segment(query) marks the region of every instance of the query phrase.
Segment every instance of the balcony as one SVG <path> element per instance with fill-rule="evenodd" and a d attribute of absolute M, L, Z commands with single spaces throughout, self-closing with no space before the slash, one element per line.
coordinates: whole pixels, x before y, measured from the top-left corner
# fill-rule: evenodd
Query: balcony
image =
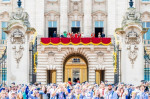
<path fill-rule="evenodd" d="M 57 37 L 55 38 L 41 38 L 40 44 L 41 43 L 43 45 L 103 45 L 107 46 L 111 44 L 111 38 L 93 38 L 95 37 L 91 38 L 87 37 L 88 38 L 84 37 L 86 38 L 61 38 Z"/>

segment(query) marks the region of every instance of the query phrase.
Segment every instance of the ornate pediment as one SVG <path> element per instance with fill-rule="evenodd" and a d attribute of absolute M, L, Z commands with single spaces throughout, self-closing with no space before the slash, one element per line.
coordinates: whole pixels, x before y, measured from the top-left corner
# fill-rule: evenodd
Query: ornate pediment
<path fill-rule="evenodd" d="M 141 17 L 142 19 L 142 21 L 150 21 L 150 12 L 146 11 L 144 12 L 143 12 Z"/>
<path fill-rule="evenodd" d="M 76 15 L 79 16 L 83 16 L 84 14 L 80 12 L 76 11 L 72 11 L 74 12 L 70 12 L 69 11 L 68 16 L 72 16 Z"/>
<path fill-rule="evenodd" d="M 100 14 L 104 16 L 107 16 L 107 13 L 103 11 L 99 10 L 94 12 L 93 11 L 92 16 L 98 16 L 96 15 Z"/>
<path fill-rule="evenodd" d="M 3 11 L 5 12 L 0 13 L 0 19 L 4 18 L 5 16 L 9 17 L 9 13 L 7 11 Z"/>
<path fill-rule="evenodd" d="M 96 11 L 92 13 L 93 19 L 98 20 L 105 20 L 107 16 L 107 13 L 103 11 L 99 10 L 97 11 Z"/>
<path fill-rule="evenodd" d="M 52 10 L 51 11 L 45 12 L 45 14 L 43 15 L 47 16 L 52 15 L 52 14 L 56 16 L 60 16 L 60 13 L 56 11 Z"/>

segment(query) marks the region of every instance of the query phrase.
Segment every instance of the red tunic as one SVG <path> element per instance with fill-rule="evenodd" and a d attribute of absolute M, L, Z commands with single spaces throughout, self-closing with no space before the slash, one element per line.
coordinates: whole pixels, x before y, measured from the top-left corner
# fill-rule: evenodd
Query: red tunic
<path fill-rule="evenodd" d="M 75 34 L 75 38 L 78 38 L 78 34 Z"/>
<path fill-rule="evenodd" d="M 71 85 L 72 85 L 72 82 L 70 81 L 67 82 Z"/>

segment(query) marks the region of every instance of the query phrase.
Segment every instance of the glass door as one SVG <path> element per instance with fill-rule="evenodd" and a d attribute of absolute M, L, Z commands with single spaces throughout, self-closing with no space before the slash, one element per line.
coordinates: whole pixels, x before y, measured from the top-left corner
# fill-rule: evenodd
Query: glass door
<path fill-rule="evenodd" d="M 80 69 L 72 69 L 72 74 L 73 82 L 75 82 L 76 83 L 78 78 L 79 80 L 80 78 Z"/>

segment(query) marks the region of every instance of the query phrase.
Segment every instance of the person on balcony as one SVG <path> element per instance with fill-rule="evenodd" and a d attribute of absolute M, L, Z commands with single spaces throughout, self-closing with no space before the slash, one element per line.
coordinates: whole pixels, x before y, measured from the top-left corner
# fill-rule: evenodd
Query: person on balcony
<path fill-rule="evenodd" d="M 78 33 L 78 37 L 80 38 L 81 37 L 81 33 L 79 31 Z"/>
<path fill-rule="evenodd" d="M 57 37 L 57 35 L 56 31 L 54 31 L 53 36 L 53 37 Z"/>
<path fill-rule="evenodd" d="M 101 38 L 101 33 L 99 31 L 98 36 L 98 38 Z"/>
<path fill-rule="evenodd" d="M 72 31 L 71 36 L 71 38 L 74 38 L 74 33 Z"/>
<path fill-rule="evenodd" d="M 95 33 L 92 33 L 91 36 L 91 38 L 95 38 Z"/>
<path fill-rule="evenodd" d="M 82 39 L 84 37 L 84 33 L 82 31 L 81 35 Z"/>
<path fill-rule="evenodd" d="M 76 32 L 75 34 L 75 38 L 78 38 L 78 34 Z"/>
<path fill-rule="evenodd" d="M 67 35 L 67 32 L 65 30 L 64 32 L 64 36 L 66 39 Z"/>
<path fill-rule="evenodd" d="M 67 33 L 67 38 L 70 38 L 70 33 Z"/>
<path fill-rule="evenodd" d="M 101 37 L 104 38 L 105 36 L 104 32 L 102 32 Z"/>

